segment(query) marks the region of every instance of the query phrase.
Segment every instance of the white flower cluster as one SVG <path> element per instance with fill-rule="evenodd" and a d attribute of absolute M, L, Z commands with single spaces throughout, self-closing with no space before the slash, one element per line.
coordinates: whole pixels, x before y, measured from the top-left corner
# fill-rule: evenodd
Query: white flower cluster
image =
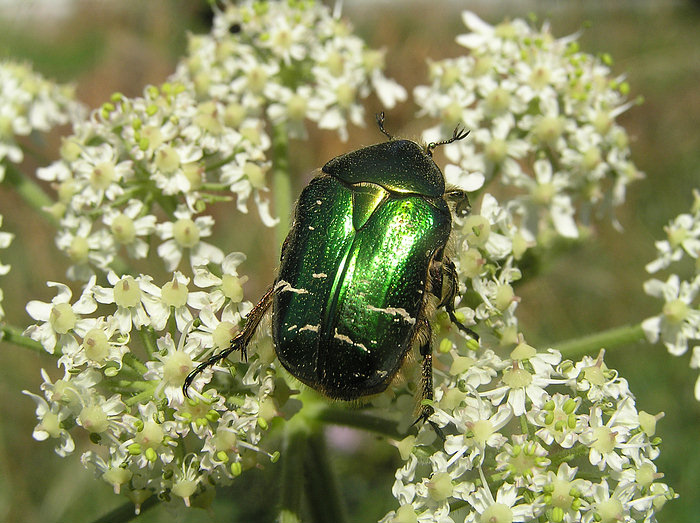
<path fill-rule="evenodd" d="M 516 342 L 517 328 L 517 318 L 515 313 L 520 299 L 514 292 L 513 283 L 521 278 L 521 272 L 517 265 L 517 261 L 525 250 L 527 243 L 520 229 L 514 225 L 512 217 L 504 207 L 500 205 L 493 195 L 486 193 L 482 197 L 479 211 L 462 219 L 456 219 L 453 239 L 456 255 L 454 260 L 461 283 L 461 300 L 457 310 L 470 324 L 475 323 L 487 346 L 494 343 L 506 346 Z M 493 335 L 497 337 L 495 341 L 486 338 Z M 487 328 L 483 330 L 478 327 L 479 323 Z"/>
<path fill-rule="evenodd" d="M 364 125 L 364 110 L 360 102 L 374 90 L 385 107 L 390 108 L 407 96 L 404 88 L 383 75 L 384 53 L 378 50 L 369 49 L 360 38 L 351 34 L 351 29 L 345 22 L 333 17 L 329 11 L 310 0 L 294 0 L 274 3 L 251 1 L 236 3 L 225 2 L 217 9 L 212 33 L 204 36 L 191 36 L 189 44 L 189 57 L 179 66 L 175 79 L 192 85 L 197 94 L 215 98 L 228 106 L 230 111 L 261 116 L 266 114 L 273 123 L 286 125 L 290 134 L 296 137 L 305 137 L 304 120 L 314 121 L 322 129 L 337 130 L 343 140 L 347 137 L 347 124 Z"/>
<path fill-rule="evenodd" d="M 84 110 L 74 99 L 74 90 L 72 86 L 56 84 L 45 79 L 28 65 L 3 60 L 0 64 L 0 120 L 0 182 L 4 179 L 6 167 L 5 162 L 20 163 L 24 157 L 23 151 L 16 141 L 16 136 L 28 136 L 34 131 L 48 131 L 54 126 L 66 123 L 81 116 Z"/>
<path fill-rule="evenodd" d="M 62 457 L 75 451 L 74 434 L 87 433 L 95 446 L 82 454 L 83 463 L 96 469 L 101 478 L 128 496 L 137 507 L 150 496 L 170 493 L 186 501 L 212 484 L 225 485 L 246 469 L 276 459 L 277 453 L 264 451 L 258 446 L 270 419 L 278 414 L 271 396 L 274 386 L 273 352 L 260 349 L 271 344 L 267 334 L 261 334 L 257 349 L 249 362 L 234 364 L 224 379 L 226 394 L 211 387 L 203 394 L 195 392 L 213 377 L 211 369 L 200 375 L 191 391 L 195 399 L 185 399 L 181 386 L 197 359 L 227 347 L 252 304 L 242 301 L 241 281 L 236 268 L 246 257 L 234 252 L 214 269 L 218 276 L 202 265 L 196 269 L 193 281 L 176 271 L 171 280 L 159 286 L 148 275 L 119 277 L 110 272 L 108 286 L 97 286 L 93 277 L 75 302 L 69 288 L 59 283 L 48 283 L 58 293 L 50 303 L 31 301 L 26 309 L 38 323 L 28 328 L 25 334 L 40 342 L 47 351 L 56 355 L 64 377 L 54 381 L 43 371 L 42 396 L 24 391 L 36 401 L 38 422 L 33 435 L 36 440 L 56 439 L 56 452 Z M 100 303 L 104 314 L 98 314 Z"/>
<path fill-rule="evenodd" d="M 658 315 L 647 319 L 641 324 L 649 342 L 656 343 L 660 339 L 672 355 L 679 356 L 688 352 L 689 344 L 693 345 L 693 352 L 690 363 L 691 368 L 700 369 L 700 298 L 700 191 L 694 189 L 693 194 L 694 200 L 691 211 L 679 215 L 664 228 L 668 239 L 656 242 L 657 258 L 645 266 L 650 274 L 673 267 L 674 271 L 665 282 L 655 278 L 650 279 L 643 284 L 646 294 L 664 301 L 662 312 Z M 695 383 L 695 397 L 700 402 L 700 377 Z"/>
<path fill-rule="evenodd" d="M 0 231 L 0 249 L 7 248 L 10 244 L 14 236 L 10 233 Z M 11 268 L 9 264 L 3 264 L 0 260 L 0 276 L 5 275 L 9 272 Z M 3 296 L 3 291 L 0 287 L 0 322 L 4 318 L 5 314 L 4 310 L 2 306 Z M 2 223 L 3 219 L 2 215 L 0 215 L 0 227 L 2 227 Z"/>
<path fill-rule="evenodd" d="M 222 252 L 200 239 L 209 235 L 214 224 L 211 216 L 200 216 L 207 204 L 229 198 L 225 190 L 236 195 L 238 211 L 247 212 L 247 201 L 252 195 L 263 222 L 270 227 L 278 221 L 270 216 L 266 175 L 272 166 L 269 127 L 286 122 L 282 129 L 286 141 L 307 119 L 345 135 L 347 122 L 364 123 L 360 100 L 374 90 L 389 104 L 406 97 L 402 88 L 382 75 L 383 53 L 366 48 L 360 39 L 351 34 L 347 24 L 330 16 L 328 9 L 314 2 L 282 2 L 275 4 L 250 1 L 216 6 L 212 34 L 191 37 L 189 52 L 167 84 L 145 88 L 144 96 L 131 99 L 118 94 L 93 113 L 90 120 L 75 125 L 75 134 L 64 141 L 60 160 L 38 171 L 39 178 L 54 183 L 60 200 L 51 211 L 62 221 L 56 244 L 72 261 L 69 278 L 86 281 L 97 271 L 107 272 L 121 250 L 133 259 L 146 257 L 149 241 L 154 232 L 162 239 L 157 251 L 170 271 L 175 269 L 187 253 L 192 267 L 206 260 L 221 262 Z M 156 205 L 173 219 L 159 220 Z"/>
<path fill-rule="evenodd" d="M 436 391 L 433 420 L 447 436 L 442 445 L 429 425 L 424 426 L 417 436 L 409 436 L 396 444 L 406 464 L 398 470 L 392 491 L 401 506 L 381 519 L 385 523 L 433 522 L 450 523 L 454 521 L 504 523 L 539 520 L 563 522 L 626 521 L 655 521 L 655 513 L 674 494 L 660 479 L 654 460 L 658 455 L 659 438 L 655 438 L 656 421 L 664 414 L 654 416 L 637 410 L 626 381 L 604 365 L 602 350 L 597 359 L 586 357 L 579 362 L 563 361 L 557 351 L 538 352 L 522 340 L 505 360 L 491 351 L 481 352 L 449 350 L 443 365 L 447 371 Z"/>
<path fill-rule="evenodd" d="M 214 222 L 210 216 L 199 214 L 226 190 L 236 194 L 238 208 L 245 213 L 248 197 L 253 194 L 263 220 L 268 226 L 276 223 L 269 214 L 264 175 L 270 164 L 265 154 L 271 143 L 264 129 L 264 122 L 257 118 L 247 118 L 234 122 L 227 120 L 226 108 L 212 100 L 197 102 L 193 93 L 182 84 L 166 83 L 159 88 L 147 87 L 143 97 L 130 99 L 117 94 L 87 121 L 76 126 L 76 133 L 64 141 L 61 160 L 38 171 L 38 176 L 55 184 L 60 199 L 52 211 L 61 219 L 56 243 L 73 263 L 69 271 L 69 278 L 86 281 L 98 270 L 105 274 L 121 251 L 133 259 L 145 258 L 149 251 L 149 240 L 156 234 L 162 239 L 157 251 L 170 271 L 177 268 L 184 254 L 188 253 L 191 268 L 206 259 L 219 264 L 223 258 L 222 252 L 202 240 L 210 235 Z M 164 219 L 158 208 L 171 216 Z"/>
<path fill-rule="evenodd" d="M 471 32 L 457 37 L 457 42 L 468 50 L 466 55 L 430 63 L 431 85 L 415 87 L 414 97 L 424 113 L 440 118 L 441 126 L 425 133 L 429 141 L 460 123 L 473 131 L 470 138 L 447 146 L 446 154 L 452 163 L 445 170 L 448 180 L 458 186 L 473 186 L 475 173 L 483 174 L 486 184 L 496 181 L 514 196 L 508 203 L 507 211 L 527 245 L 549 246 L 556 238 L 578 238 L 595 212 L 608 212 L 624 201 L 626 185 L 642 176 L 630 159 L 629 140 L 625 131 L 614 119 L 632 104 L 625 99 L 629 88 L 622 78 L 611 78 L 609 57 L 595 58 L 578 50 L 577 35 L 555 40 L 547 25 L 538 30 L 519 18 L 492 27 L 469 11 L 461 16 Z"/>

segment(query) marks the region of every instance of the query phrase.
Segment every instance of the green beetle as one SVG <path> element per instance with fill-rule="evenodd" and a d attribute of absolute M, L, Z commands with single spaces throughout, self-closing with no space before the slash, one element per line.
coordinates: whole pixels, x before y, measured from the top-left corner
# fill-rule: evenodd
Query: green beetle
<path fill-rule="evenodd" d="M 456 320 L 454 302 L 458 287 L 455 265 L 444 253 L 452 230 L 451 202 L 457 214 L 466 215 L 470 209 L 467 196 L 463 190 L 446 190 L 444 175 L 431 158 L 434 147 L 463 139 L 468 133 L 456 128 L 451 139 L 423 146 L 409 140 L 395 140 L 384 128 L 384 113 L 376 117 L 379 128 L 390 140 L 342 155 L 329 161 L 303 191 L 297 203 L 292 227 L 283 245 L 279 273 L 274 284 L 251 311 L 244 327 L 233 339 L 229 348 L 203 362 L 189 374 L 183 386 L 185 393 L 198 373 L 237 350 L 245 357 L 247 346 L 266 311 L 273 306 L 272 331 L 277 357 L 284 367 L 300 381 L 333 399 L 350 400 L 382 392 L 393 380 L 410 349 L 417 344 L 422 356 L 422 398 L 432 399 L 432 335 L 429 320 L 436 307 L 444 307 L 453 323 L 476 339 L 476 334 Z M 431 407 L 423 406 L 420 419 L 427 419 L 432 412 Z"/>

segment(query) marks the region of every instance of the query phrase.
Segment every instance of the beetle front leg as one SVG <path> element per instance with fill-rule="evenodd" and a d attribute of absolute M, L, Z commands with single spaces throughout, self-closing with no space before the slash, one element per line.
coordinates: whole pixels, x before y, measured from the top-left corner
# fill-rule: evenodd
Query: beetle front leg
<path fill-rule="evenodd" d="M 212 356 L 200 364 L 193 370 L 189 373 L 184 382 L 182 387 L 184 395 L 189 398 L 188 390 L 195 378 L 207 368 L 228 357 L 228 355 L 237 350 L 241 350 L 241 358 L 247 362 L 247 354 L 246 350 L 257 328 L 268 309 L 272 305 L 274 296 L 278 289 L 277 285 L 273 285 L 266 292 L 261 299 L 250 311 L 243 329 L 232 339 L 228 348 L 219 353 Z"/>
<path fill-rule="evenodd" d="M 459 288 L 458 275 L 454 264 L 450 258 L 444 258 L 441 265 L 443 273 L 447 280 L 448 284 L 448 290 L 444 295 L 438 307 L 444 307 L 450 319 L 459 329 L 478 341 L 479 337 L 477 333 L 470 328 L 461 323 L 455 316 L 454 302 Z"/>

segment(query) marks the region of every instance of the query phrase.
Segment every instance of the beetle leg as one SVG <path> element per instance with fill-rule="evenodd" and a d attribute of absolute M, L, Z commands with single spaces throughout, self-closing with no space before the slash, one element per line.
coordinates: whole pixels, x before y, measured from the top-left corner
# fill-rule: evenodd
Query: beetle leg
<path fill-rule="evenodd" d="M 413 426 L 419 422 L 428 422 L 441 440 L 445 440 L 444 434 L 437 424 L 429 420 L 434 411 L 433 406 L 422 403 L 424 399 L 432 401 L 434 397 L 433 384 L 433 369 L 432 364 L 433 360 L 432 349 L 432 329 L 428 320 L 424 317 L 419 317 L 417 327 L 416 336 L 421 338 L 420 349 L 420 353 L 423 357 L 421 376 L 421 384 L 422 388 L 421 397 L 422 402 L 419 417 L 414 421 Z"/>
<path fill-rule="evenodd" d="M 442 268 L 443 274 L 447 277 L 448 285 L 448 290 L 443 296 L 438 307 L 444 307 L 451 320 L 459 329 L 478 341 L 480 336 L 470 328 L 467 327 L 458 320 L 455 315 L 454 302 L 459 288 L 457 271 L 453 262 L 448 258 L 444 258 L 442 262 Z"/>
<path fill-rule="evenodd" d="M 250 311 L 243 329 L 232 339 L 228 348 L 212 356 L 200 364 L 187 375 L 182 388 L 186 397 L 189 397 L 188 390 L 195 378 L 207 368 L 224 359 L 230 354 L 237 350 L 241 350 L 241 358 L 247 362 L 247 347 L 266 312 L 273 303 L 273 298 L 278 289 L 277 285 L 273 285 L 266 292 L 261 299 Z"/>

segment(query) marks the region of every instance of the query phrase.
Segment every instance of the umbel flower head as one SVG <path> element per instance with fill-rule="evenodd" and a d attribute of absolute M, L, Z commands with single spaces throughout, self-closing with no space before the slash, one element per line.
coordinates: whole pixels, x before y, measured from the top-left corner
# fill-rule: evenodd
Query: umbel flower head
<path fill-rule="evenodd" d="M 557 351 L 538 352 L 522 340 L 505 360 L 490 351 L 480 353 L 453 349 L 442 355 L 449 372 L 436 392 L 434 420 L 447 436 L 441 444 L 429 426 L 396 444 L 405 464 L 396 473 L 392 491 L 400 506 L 382 519 L 382 523 L 399 523 L 423 521 L 509 522 L 520 521 L 653 521 L 655 512 L 674 494 L 660 479 L 653 461 L 658 455 L 655 425 L 662 414 L 654 416 L 638 410 L 626 382 L 604 364 L 602 350 L 597 359 L 586 357 L 578 362 L 563 360 Z"/>
<path fill-rule="evenodd" d="M 664 344 L 671 355 L 678 356 L 685 354 L 691 344 L 693 348 L 690 364 L 691 368 L 696 369 L 700 368 L 700 291 L 700 191 L 696 189 L 693 193 L 693 203 L 690 212 L 681 214 L 675 218 L 665 227 L 666 239 L 656 242 L 657 257 L 646 266 L 647 271 L 652 274 L 665 270 L 670 273 L 665 282 L 653 277 L 644 283 L 644 290 L 647 294 L 664 302 L 660 314 L 646 319 L 642 324 L 647 339 L 653 343 L 660 341 Z M 700 377 L 695 383 L 695 397 L 700 402 Z"/>
<path fill-rule="evenodd" d="M 5 178 L 6 163 L 20 164 L 25 156 L 16 138 L 22 136 L 27 136 L 34 132 L 45 132 L 56 126 L 81 118 L 85 112 L 83 106 L 74 100 L 74 88 L 69 85 L 60 85 L 53 83 L 34 71 L 30 65 L 3 60 L 0 63 L 0 124 L 0 183 Z"/>
<path fill-rule="evenodd" d="M 549 246 L 555 238 L 577 239 L 596 213 L 609 212 L 624 201 L 627 184 L 642 176 L 631 160 L 627 133 L 615 119 L 633 104 L 626 99 L 629 87 L 623 78 L 611 76 L 610 56 L 594 57 L 579 50 L 577 35 L 556 39 L 551 33 L 548 24 L 538 29 L 520 18 L 492 26 L 466 10 L 461 17 L 470 32 L 457 37 L 457 43 L 466 49 L 465 55 L 429 63 L 431 84 L 415 87 L 414 96 L 423 113 L 439 118 L 440 126 L 427 132 L 425 137 L 431 139 L 460 123 L 473 130 L 471 139 L 450 145 L 445 152 L 452 163 L 445 168 L 447 179 L 460 186 L 468 185 L 475 172 L 485 177 L 485 186 L 497 184 L 510 188 L 508 194 L 516 193 L 508 204 L 508 211 L 526 245 Z"/>

